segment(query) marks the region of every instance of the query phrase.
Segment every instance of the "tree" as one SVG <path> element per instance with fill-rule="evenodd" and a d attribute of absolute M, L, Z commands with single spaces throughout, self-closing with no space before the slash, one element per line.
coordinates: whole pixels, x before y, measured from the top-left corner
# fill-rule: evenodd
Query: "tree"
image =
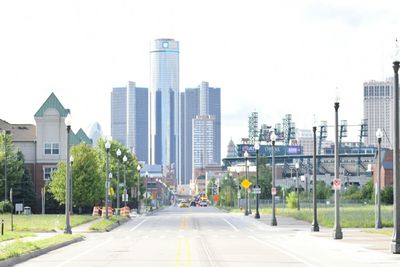
<path fill-rule="evenodd" d="M 34 211 L 35 209 L 36 203 L 35 198 L 35 194 L 33 180 L 32 175 L 29 170 L 30 169 L 24 168 L 24 171 L 19 184 L 16 184 L 13 190 L 14 197 L 13 202 L 16 203 L 23 203 L 25 207 L 26 206 L 30 206 Z M 18 151 L 17 155 L 24 163 L 24 157 L 22 153 L 23 152 Z"/>
<path fill-rule="evenodd" d="M 385 186 L 381 193 L 381 199 L 383 204 L 385 204 L 389 205 L 393 204 L 393 186 L 391 185 L 389 186 Z"/>
<path fill-rule="evenodd" d="M 333 193 L 331 188 L 327 186 L 325 182 L 323 181 L 317 181 L 316 188 L 316 198 L 319 199 L 326 200 L 324 199 L 329 199 L 332 195 Z"/>
<path fill-rule="evenodd" d="M 265 157 L 259 157 L 259 161 L 258 165 L 259 171 L 259 181 L 261 188 L 261 193 L 259 197 L 261 199 L 271 199 L 272 197 L 271 193 L 272 183 L 272 169 L 271 167 L 267 167 L 267 158 Z M 254 181 L 257 179 L 253 179 Z"/>
<path fill-rule="evenodd" d="M 361 188 L 362 199 L 370 201 L 373 200 L 374 196 L 374 185 L 373 178 L 372 178 Z"/>
<path fill-rule="evenodd" d="M 105 193 L 105 178 L 100 171 L 99 161 L 97 151 L 88 145 L 84 144 L 79 144 L 71 148 L 71 154 L 74 158 L 72 171 L 73 181 L 73 206 L 80 208 L 92 206 L 102 200 Z M 57 169 L 52 175 L 51 181 L 49 185 L 49 191 L 53 194 L 55 199 L 61 204 L 65 204 L 65 190 L 66 170 L 66 166 L 65 162 L 59 162 Z"/>
<path fill-rule="evenodd" d="M 5 185 L 5 173 L 4 175 L 5 163 L 7 168 L 7 200 L 9 197 L 9 192 L 10 188 L 16 189 L 20 184 L 22 178 L 24 174 L 24 161 L 22 153 L 18 152 L 15 146 L 12 142 L 12 135 L 2 133 L 0 136 L 0 147 L 1 151 L 0 158 L 0 169 L 1 167 L 0 176 L 1 181 L 0 186 L 0 199 L 4 199 Z"/>

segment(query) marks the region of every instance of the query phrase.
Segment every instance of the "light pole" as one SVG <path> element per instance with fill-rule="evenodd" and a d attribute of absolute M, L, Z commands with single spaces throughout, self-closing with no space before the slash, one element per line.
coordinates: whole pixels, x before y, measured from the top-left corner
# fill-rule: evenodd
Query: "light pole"
<path fill-rule="evenodd" d="M 73 166 L 74 158 L 71 154 L 70 159 L 70 168 L 71 166 L 70 173 L 70 214 L 74 213 L 73 212 Z"/>
<path fill-rule="evenodd" d="M 381 166 L 381 143 L 383 134 L 380 128 L 378 128 L 376 132 L 376 136 L 378 141 L 378 169 L 377 167 L 378 179 L 377 184 L 375 188 L 376 189 L 375 200 L 376 207 L 375 222 L 375 228 L 379 229 L 383 227 L 382 225 L 381 216 L 381 198 L 380 200 L 381 194 Z"/>
<path fill-rule="evenodd" d="M 316 190 L 317 186 L 316 188 L 317 178 L 316 180 L 317 175 L 316 156 L 316 133 L 317 127 L 315 126 L 313 126 L 313 219 L 311 231 L 313 232 L 317 232 L 319 231 L 319 227 L 317 217 L 317 205 L 316 194 L 317 194 Z"/>
<path fill-rule="evenodd" d="M 125 154 L 123 158 L 124 170 L 124 207 L 128 206 L 126 205 L 127 199 L 126 181 L 126 168 L 127 158 Z"/>
<path fill-rule="evenodd" d="M 66 141 L 66 150 L 67 154 L 66 161 L 67 159 L 66 170 L 66 192 L 65 209 L 66 223 L 64 233 L 67 234 L 72 234 L 70 223 L 70 211 L 69 207 L 70 203 L 69 197 L 70 197 L 69 189 L 70 191 L 69 184 L 70 160 L 70 139 L 71 121 L 71 117 L 69 113 L 65 119 L 66 128 L 67 132 Z"/>
<path fill-rule="evenodd" d="M 6 139 L 8 131 L 4 130 L 3 133 L 4 133 L 4 137 L 3 141 L 4 145 L 4 177 L 5 187 L 4 196 L 4 200 L 7 201 L 7 169 L 7 152 Z"/>
<path fill-rule="evenodd" d="M 276 177 L 275 166 L 275 149 L 276 135 L 274 131 L 273 130 L 270 137 L 272 145 L 272 163 L 272 188 L 275 188 L 275 181 Z M 275 196 L 274 194 L 270 194 L 272 195 L 272 216 L 271 225 L 273 226 L 277 226 L 276 212 L 274 211 L 276 210 L 275 205 Z"/>
<path fill-rule="evenodd" d="M 245 214 L 243 215 L 247 216 L 249 215 L 248 204 L 248 189 L 245 189 Z M 248 177 L 247 164 L 248 152 L 246 151 L 244 152 L 245 164 L 245 178 L 247 181 Z"/>
<path fill-rule="evenodd" d="M 119 208 L 120 210 L 120 205 L 119 192 L 120 186 L 119 188 L 120 174 L 120 158 L 121 154 L 122 154 L 120 149 L 118 148 L 116 152 L 117 158 L 117 215 L 121 214 L 120 213 Z"/>
<path fill-rule="evenodd" d="M 295 166 L 296 170 L 296 184 L 297 200 L 297 209 L 299 212 L 300 208 L 299 193 L 299 166 L 300 168 L 299 162 L 296 162 Z"/>
<path fill-rule="evenodd" d="M 254 147 L 256 151 L 256 187 L 258 191 L 259 185 L 259 171 L 258 164 L 259 150 L 260 146 L 259 141 L 256 141 L 254 145 Z M 260 218 L 259 209 L 259 195 L 257 191 L 256 193 L 256 211 L 255 218 L 258 219 Z"/>
<path fill-rule="evenodd" d="M 334 104 L 335 114 L 335 179 L 339 179 L 339 149 L 338 130 L 338 117 L 339 101 L 338 97 L 337 97 Z M 342 239 L 343 235 L 342 230 L 340 224 L 340 212 L 339 208 L 340 194 L 340 188 L 335 187 L 335 224 L 334 228 L 333 237 L 335 239 Z"/>
<path fill-rule="evenodd" d="M 149 174 L 147 170 L 145 173 L 145 210 L 147 213 L 148 201 L 148 184 Z"/>
<path fill-rule="evenodd" d="M 138 205 L 137 209 L 137 213 L 139 214 L 140 208 L 140 192 L 139 187 L 140 173 L 141 167 L 139 163 L 137 166 L 138 175 L 137 184 L 137 205 Z"/>
<path fill-rule="evenodd" d="M 400 168 L 399 141 L 399 78 L 398 74 L 400 63 L 400 49 L 396 38 L 396 47 L 395 56 L 393 64 L 394 76 L 394 88 L 393 109 L 394 113 L 393 120 L 394 127 L 393 132 L 394 139 L 393 158 L 393 194 L 394 200 L 393 213 L 394 225 L 392 241 L 391 246 L 391 252 L 395 254 L 400 253 Z"/>
<path fill-rule="evenodd" d="M 106 215 L 106 219 L 109 219 L 108 211 L 109 201 L 108 195 L 109 187 L 109 156 L 111 145 L 111 144 L 108 139 L 105 144 L 106 152 L 106 187 L 105 204 L 106 208 L 105 209 Z"/>

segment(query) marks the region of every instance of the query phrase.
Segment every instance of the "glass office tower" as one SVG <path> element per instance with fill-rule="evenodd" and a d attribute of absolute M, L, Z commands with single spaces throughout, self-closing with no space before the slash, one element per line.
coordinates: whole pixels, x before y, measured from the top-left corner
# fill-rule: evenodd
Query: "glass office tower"
<path fill-rule="evenodd" d="M 154 150 L 154 163 L 162 165 L 168 169 L 175 172 L 175 175 L 179 182 L 180 173 L 180 169 L 178 165 L 178 158 L 179 144 L 178 140 L 179 132 L 179 59 L 179 42 L 172 39 L 158 39 L 151 42 L 150 57 L 150 88 L 154 104 L 153 113 L 155 118 L 151 125 L 151 130 L 154 135 L 154 139 L 151 150 Z"/>

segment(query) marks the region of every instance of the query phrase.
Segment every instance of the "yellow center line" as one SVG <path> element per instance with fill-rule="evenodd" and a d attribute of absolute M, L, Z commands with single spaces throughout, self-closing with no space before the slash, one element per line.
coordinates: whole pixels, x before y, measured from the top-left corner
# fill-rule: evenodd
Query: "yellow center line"
<path fill-rule="evenodd" d="M 190 245 L 190 240 L 185 238 L 186 244 L 186 267 L 191 267 L 191 260 Z"/>
<path fill-rule="evenodd" d="M 175 263 L 175 267 L 179 267 L 180 266 L 181 258 L 182 243 L 182 239 L 180 237 L 178 240 L 178 247 L 176 257 Z"/>

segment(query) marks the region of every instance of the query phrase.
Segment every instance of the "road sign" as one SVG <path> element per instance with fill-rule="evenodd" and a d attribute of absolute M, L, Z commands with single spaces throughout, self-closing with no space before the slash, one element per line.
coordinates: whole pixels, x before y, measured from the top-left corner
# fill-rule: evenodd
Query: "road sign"
<path fill-rule="evenodd" d="M 219 197 L 220 196 L 216 195 L 214 196 L 213 197 L 214 202 L 215 201 L 219 201 Z"/>
<path fill-rule="evenodd" d="M 341 186 L 341 180 L 338 178 L 337 178 L 333 180 L 333 186 L 334 190 L 340 190 Z"/>
<path fill-rule="evenodd" d="M 128 201 L 128 194 L 122 194 L 122 201 Z"/>
<path fill-rule="evenodd" d="M 256 194 L 261 194 L 261 188 L 257 187 L 256 187 L 254 188 L 253 189 L 253 193 Z"/>
<path fill-rule="evenodd" d="M 244 179 L 241 184 L 243 187 L 243 188 L 248 189 L 251 184 L 252 184 L 248 179 Z"/>
<path fill-rule="evenodd" d="M 275 187 L 272 187 L 271 190 L 271 194 L 275 196 L 277 192 Z"/>

